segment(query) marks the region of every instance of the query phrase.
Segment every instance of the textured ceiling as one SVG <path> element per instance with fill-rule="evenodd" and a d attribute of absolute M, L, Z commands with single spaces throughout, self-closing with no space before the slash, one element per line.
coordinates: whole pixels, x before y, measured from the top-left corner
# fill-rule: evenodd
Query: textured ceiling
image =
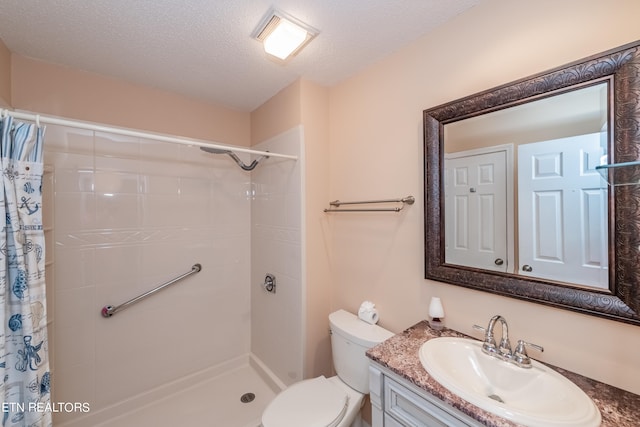
<path fill-rule="evenodd" d="M 298 78 L 302 77 L 324 86 L 334 85 L 418 38 L 482 0 L 28 0 L 1 0 L 0 5 L 0 38 L 11 51 L 21 55 L 164 89 L 243 111 L 251 111 Z M 284 65 L 268 60 L 259 43 L 251 38 L 252 33 L 271 7 L 275 7 L 320 30 L 320 34 L 300 53 Z"/>

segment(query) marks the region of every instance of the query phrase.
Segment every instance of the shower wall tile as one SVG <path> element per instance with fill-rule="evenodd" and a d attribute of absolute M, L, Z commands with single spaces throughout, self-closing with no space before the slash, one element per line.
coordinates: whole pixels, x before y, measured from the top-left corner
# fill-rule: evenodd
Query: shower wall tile
<path fill-rule="evenodd" d="M 301 127 L 297 127 L 256 146 L 257 149 L 297 155 L 301 159 L 295 162 L 277 159 L 267 162 L 252 172 L 253 184 L 249 187 L 252 198 L 252 243 L 252 283 L 263 283 L 265 275 L 269 273 L 276 276 L 276 294 L 267 293 L 262 286 L 253 286 L 251 294 L 252 311 L 251 316 L 252 324 L 251 343 L 252 351 L 287 385 L 303 379 L 303 339 L 304 279 L 302 273 L 302 169 L 303 144 Z"/>
<path fill-rule="evenodd" d="M 94 169 L 94 162 L 93 155 L 66 153 L 45 149 L 44 158 L 45 164 L 56 165 L 56 171 L 66 171 L 73 172 L 88 171 L 92 173 Z M 69 191 L 74 191 L 72 187 Z"/>
<path fill-rule="evenodd" d="M 60 233 L 79 230 L 87 230 L 95 228 L 96 220 L 96 202 L 94 193 L 68 193 L 56 190 L 55 195 L 55 204 L 56 208 L 55 217 L 56 236 Z M 56 188 L 59 186 L 56 181 Z"/>
<path fill-rule="evenodd" d="M 180 163 L 185 164 L 193 164 L 208 165 L 212 161 L 219 161 L 225 156 L 219 156 L 204 152 L 197 147 L 183 146 L 179 146 L 180 155 L 179 153 Z"/>
<path fill-rule="evenodd" d="M 179 178 L 181 175 L 177 170 L 176 165 L 177 157 L 168 157 L 163 160 L 158 159 L 156 154 L 156 158 L 152 160 L 145 158 L 145 154 L 142 154 L 136 165 L 136 170 L 139 175 L 142 178 L 150 176 L 155 176 Z"/>
<path fill-rule="evenodd" d="M 97 154 L 94 160 L 95 164 L 95 170 L 98 171 L 124 172 L 129 173 L 138 173 L 139 165 L 139 161 L 137 158 L 105 156 L 99 156 Z"/>
<path fill-rule="evenodd" d="M 138 159 L 140 156 L 140 141 L 138 137 L 125 136 L 102 132 L 95 132 L 94 138 L 95 144 L 95 154 L 100 157 L 107 156 L 112 157 Z"/>
<path fill-rule="evenodd" d="M 214 179 L 225 179 L 217 176 L 212 172 L 211 168 L 215 168 L 214 164 L 204 166 L 200 164 L 190 163 L 182 163 L 181 159 L 179 164 L 174 164 L 171 169 L 173 175 L 178 176 L 185 178 L 191 178 Z M 230 179 L 232 179 L 235 175 L 237 179 L 237 174 L 232 173 Z M 216 158 L 211 160 L 217 160 Z"/>
<path fill-rule="evenodd" d="M 69 365 L 61 363 L 58 364 L 52 380 L 52 393 L 56 402 L 89 402 L 90 404 L 95 401 L 95 384 L 96 370 L 94 360 L 88 362 L 80 365 Z M 58 412 L 54 414 L 54 425 L 67 421 L 78 415 L 72 413 Z M 117 386 L 107 382 L 103 387 L 112 387 Z M 90 405 L 93 411 L 94 405 Z M 74 400 L 79 398 L 81 400 Z"/>
<path fill-rule="evenodd" d="M 95 356 L 94 352 L 95 348 L 91 345 L 81 345 L 91 341 L 95 316 L 95 292 L 93 287 L 84 287 L 68 290 L 57 290 L 56 295 L 56 330 L 65 332 L 57 335 L 58 353 L 58 358 L 64 360 L 64 364 L 70 366 L 82 364 L 89 360 L 93 360 Z"/>
<path fill-rule="evenodd" d="M 180 155 L 180 146 L 176 144 L 172 144 L 164 142 L 140 138 L 139 141 L 139 149 L 140 157 L 143 163 L 152 162 L 159 162 L 168 164 L 175 163 L 175 159 L 178 159 Z M 166 160 L 168 159 L 173 159 L 173 162 Z"/>
<path fill-rule="evenodd" d="M 139 183 L 139 175 L 132 173 L 123 173 L 115 172 L 97 171 L 95 174 L 95 182 L 94 191 L 99 194 L 137 194 L 140 188 Z"/>
<path fill-rule="evenodd" d="M 142 196 L 141 203 L 141 209 L 140 214 L 143 227 L 155 229 L 165 227 L 178 227 L 182 222 L 181 217 L 182 207 L 178 201 L 178 195 L 160 195 L 151 194 Z"/>
<path fill-rule="evenodd" d="M 94 192 L 94 174 L 93 169 L 88 170 L 76 169 L 65 169 L 61 167 L 58 167 L 55 174 L 55 180 L 58 188 L 64 189 L 64 192 L 72 193 L 79 192 Z M 55 160 L 53 160 L 51 164 L 55 164 Z"/>
<path fill-rule="evenodd" d="M 142 222 L 139 213 L 140 197 L 137 195 L 104 193 L 106 194 L 96 194 L 96 228 L 103 229 L 118 229 L 139 228 Z"/>
<path fill-rule="evenodd" d="M 93 135 L 93 131 L 63 126 L 53 125 L 47 125 L 45 133 L 46 145 L 46 150 L 51 151 L 56 151 L 64 153 L 87 155 L 92 159 L 94 152 Z"/>
<path fill-rule="evenodd" d="M 58 401 L 89 401 L 93 412 L 158 386 L 246 353 L 250 351 L 251 304 L 250 289 L 251 275 L 251 203 L 246 191 L 251 174 L 241 170 L 227 157 L 207 154 L 197 148 L 77 130 L 58 126 L 49 126 L 45 140 L 45 160 L 54 170 L 54 204 L 55 272 L 54 309 L 58 314 L 52 330 L 55 346 L 54 394 Z M 99 314 L 102 306 L 120 304 L 190 270 L 194 263 L 202 264 L 201 271 L 106 319 Z M 74 414 L 55 414 L 56 424 L 72 418 Z"/>
<path fill-rule="evenodd" d="M 113 241 L 113 245 L 102 245 L 94 249 L 95 257 L 96 261 L 94 267 L 95 281 L 96 285 L 105 285 L 122 282 L 138 275 L 138 268 L 141 259 L 143 248 L 138 245 L 124 245 L 117 241 Z"/>
<path fill-rule="evenodd" d="M 203 195 L 209 196 L 213 189 L 212 183 L 210 179 L 196 178 L 180 178 L 180 196 L 194 196 L 201 197 L 201 199 Z"/>
<path fill-rule="evenodd" d="M 206 196 L 188 195 L 181 195 L 179 199 L 179 204 L 181 211 L 180 219 L 182 224 L 185 226 L 196 226 L 200 224 L 212 224 L 212 215 L 214 206 L 210 199 Z"/>
<path fill-rule="evenodd" d="M 55 276 L 56 290 L 60 291 L 88 286 L 93 286 L 95 282 L 94 248 L 69 248 L 59 244 L 55 249 Z"/>
<path fill-rule="evenodd" d="M 158 175 L 154 174 L 145 174 L 139 176 L 140 192 L 149 195 L 173 195 L 177 196 L 180 192 L 180 177 Z"/>
<path fill-rule="evenodd" d="M 157 242 L 145 248 L 140 254 L 137 264 L 140 270 L 140 275 L 143 276 L 148 283 L 152 284 L 156 282 L 162 283 L 163 279 L 180 273 L 175 271 L 175 266 L 166 262 L 165 257 L 167 253 L 175 253 L 176 241 L 168 242 Z M 195 263 L 202 262 L 199 259 L 199 251 L 207 251 L 209 243 L 201 244 L 195 251 L 185 246 L 184 243 L 180 242 L 181 253 L 175 255 L 175 264 L 184 266 L 184 272 L 188 271 Z M 181 286 L 180 283 L 175 286 Z"/>

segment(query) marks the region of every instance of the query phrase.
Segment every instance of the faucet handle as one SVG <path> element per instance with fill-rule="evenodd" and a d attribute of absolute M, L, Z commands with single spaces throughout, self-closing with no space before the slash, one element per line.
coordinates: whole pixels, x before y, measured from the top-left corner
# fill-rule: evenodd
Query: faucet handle
<path fill-rule="evenodd" d="M 520 352 L 526 354 L 526 350 L 525 347 L 531 347 L 541 352 L 544 352 L 544 348 L 542 346 L 524 341 L 525 340 L 518 340 L 517 345 L 515 352 Z"/>
<path fill-rule="evenodd" d="M 528 355 L 526 351 L 526 347 L 531 347 L 543 353 L 544 348 L 536 344 L 530 343 L 523 340 L 518 340 L 516 348 L 513 353 L 513 362 L 517 365 L 524 368 L 531 368 L 531 360 Z"/>
<path fill-rule="evenodd" d="M 474 329 L 484 332 L 486 335 L 487 329 L 484 327 L 480 326 L 476 324 L 474 324 L 473 326 L 473 330 Z"/>

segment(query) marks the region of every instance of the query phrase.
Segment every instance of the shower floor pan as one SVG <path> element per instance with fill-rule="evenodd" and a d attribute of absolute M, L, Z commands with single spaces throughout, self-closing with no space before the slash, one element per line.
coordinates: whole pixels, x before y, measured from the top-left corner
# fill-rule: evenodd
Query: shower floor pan
<path fill-rule="evenodd" d="M 103 413 L 100 417 L 69 423 L 68 427 L 148 427 L 203 426 L 246 427 L 259 427 L 262 412 L 277 393 L 278 385 L 268 379 L 257 364 L 248 362 L 218 375 L 190 385 L 171 394 L 166 394 L 160 398 L 142 405 L 131 402 L 120 408 L 122 412 L 109 411 L 109 414 Z M 136 408 L 127 410 L 126 406 Z"/>

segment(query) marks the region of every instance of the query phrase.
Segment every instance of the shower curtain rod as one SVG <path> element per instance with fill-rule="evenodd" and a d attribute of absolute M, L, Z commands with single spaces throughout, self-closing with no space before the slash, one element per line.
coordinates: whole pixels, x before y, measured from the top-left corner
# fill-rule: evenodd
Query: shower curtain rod
<path fill-rule="evenodd" d="M 4 109 L 0 111 L 2 117 L 9 115 L 17 119 L 33 121 L 39 126 L 42 123 L 65 126 L 95 131 L 112 133 L 124 136 L 128 136 L 190 146 L 207 147 L 229 150 L 235 152 L 260 155 L 276 158 L 290 159 L 297 160 L 298 156 L 255 150 L 245 148 L 191 139 L 172 136 L 168 136 L 121 128 L 94 124 L 85 122 L 42 116 L 38 114 L 17 112 Z"/>

